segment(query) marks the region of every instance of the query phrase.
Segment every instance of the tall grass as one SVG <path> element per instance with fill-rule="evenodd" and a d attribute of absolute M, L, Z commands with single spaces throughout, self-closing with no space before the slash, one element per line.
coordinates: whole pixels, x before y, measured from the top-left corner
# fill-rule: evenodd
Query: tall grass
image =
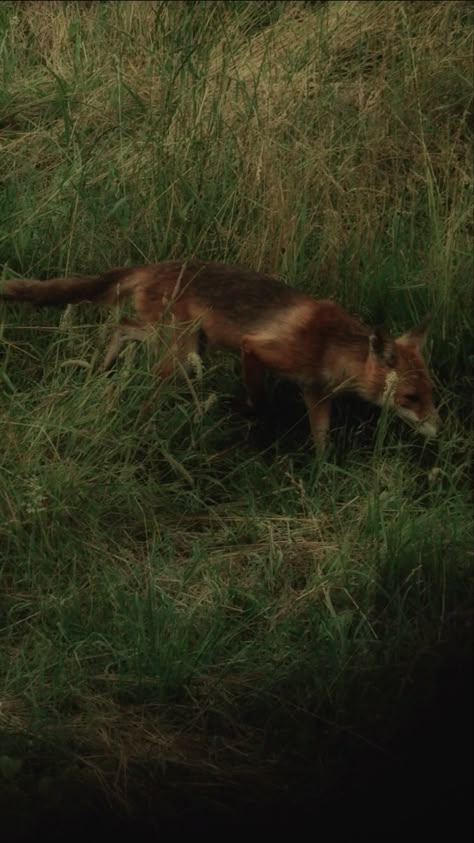
<path fill-rule="evenodd" d="M 437 448 L 426 445 L 396 423 L 349 401 L 336 408 L 332 451 L 318 463 L 308 446 L 308 426 L 296 395 L 270 382 L 271 414 L 253 426 L 227 412 L 227 399 L 238 387 L 238 368 L 232 358 L 216 357 L 187 384 L 159 383 L 147 349 L 128 348 L 113 376 L 99 375 L 96 364 L 111 325 L 85 306 L 59 313 L 2 304 L 0 452 L 1 674 L 1 776 L 8 795 L 34 800 L 39 760 L 41 788 L 50 796 L 66 774 L 96 781 L 126 803 L 149 777 L 197 776 L 204 784 L 278 782 L 279 762 L 304 765 L 317 751 L 324 779 L 334 768 L 333 738 L 384 742 L 420 664 L 451 639 L 462 648 L 472 602 L 472 532 L 468 469 L 472 443 L 472 33 L 472 8 L 465 2 L 349 2 L 318 4 L 283 2 L 44 2 L 0 3 L 0 255 L 3 277 L 44 277 L 185 256 L 245 263 L 280 275 L 316 296 L 331 296 L 367 320 L 384 318 L 400 332 L 431 310 L 431 359 L 445 423 Z"/>

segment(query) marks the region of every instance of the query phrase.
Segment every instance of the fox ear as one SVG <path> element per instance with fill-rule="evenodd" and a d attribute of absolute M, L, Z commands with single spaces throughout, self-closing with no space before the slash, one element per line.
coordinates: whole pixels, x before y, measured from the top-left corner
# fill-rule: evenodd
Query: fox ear
<path fill-rule="evenodd" d="M 397 342 L 403 345 L 414 345 L 420 350 L 422 349 L 427 337 L 429 328 L 430 318 L 428 315 L 420 324 L 398 338 Z"/>
<path fill-rule="evenodd" d="M 378 362 L 382 362 L 391 368 L 394 368 L 396 364 L 396 351 L 394 342 L 383 328 L 378 327 L 374 329 L 372 333 L 369 337 L 370 355 L 377 359 Z"/>

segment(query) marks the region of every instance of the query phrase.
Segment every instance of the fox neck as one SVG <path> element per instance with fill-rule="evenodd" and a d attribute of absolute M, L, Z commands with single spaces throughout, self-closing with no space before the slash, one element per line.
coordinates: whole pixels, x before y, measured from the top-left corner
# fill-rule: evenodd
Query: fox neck
<path fill-rule="evenodd" d="M 351 392 L 356 394 L 364 400 L 380 405 L 383 401 L 386 378 L 389 370 L 382 362 L 375 361 L 370 354 L 368 338 L 359 341 L 351 348 L 338 349 L 334 360 L 335 364 L 327 375 L 328 385 L 334 393 L 345 392 Z"/>
<path fill-rule="evenodd" d="M 338 391 L 343 391 L 347 390 L 354 391 L 362 384 L 362 375 L 364 367 L 364 361 L 360 358 L 359 354 L 354 354 L 355 349 L 346 346 L 343 348 L 337 348 L 331 351 L 330 355 L 326 354 L 324 375 L 331 387 Z"/>

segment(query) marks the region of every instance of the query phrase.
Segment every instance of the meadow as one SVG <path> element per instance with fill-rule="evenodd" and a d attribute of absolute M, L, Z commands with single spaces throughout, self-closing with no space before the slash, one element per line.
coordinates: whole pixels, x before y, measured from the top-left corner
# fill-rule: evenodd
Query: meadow
<path fill-rule="evenodd" d="M 253 424 L 230 411 L 241 386 L 238 360 L 223 354 L 204 358 L 189 380 L 160 383 L 151 349 L 129 345 L 111 375 L 98 366 L 114 319 L 83 305 L 61 311 L 0 302 L 0 802 L 4 826 L 16 837 L 31 830 L 32 817 L 80 791 L 126 812 L 171 814 L 179 799 L 224 811 L 238 793 L 239 804 L 268 803 L 294 785 L 324 803 L 337 788 L 351 757 L 395 757 L 399 726 L 417 705 L 428 715 L 440 670 L 464 671 L 472 636 L 472 511 L 470 467 L 473 439 L 473 15 L 468 2 L 259 2 L 141 2 L 1 2 L 0 6 L 0 277 L 38 278 L 103 271 L 112 267 L 193 256 L 247 265 L 279 276 L 316 297 L 332 297 L 368 324 L 382 320 L 399 334 L 431 313 L 428 353 L 444 427 L 435 443 L 419 438 L 400 421 L 347 398 L 335 407 L 331 445 L 322 459 L 314 456 L 302 401 L 294 389 L 268 379 L 269 411 Z"/>

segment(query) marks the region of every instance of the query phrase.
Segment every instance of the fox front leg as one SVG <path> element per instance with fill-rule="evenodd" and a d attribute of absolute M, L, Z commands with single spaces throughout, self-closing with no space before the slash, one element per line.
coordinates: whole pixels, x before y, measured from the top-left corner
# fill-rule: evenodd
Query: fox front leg
<path fill-rule="evenodd" d="M 255 414 L 262 403 L 264 392 L 264 378 L 265 366 L 252 350 L 248 348 L 243 344 L 241 348 L 241 355 L 242 373 L 245 390 L 245 397 L 243 402 L 239 402 L 239 409 L 245 414 Z"/>
<path fill-rule="evenodd" d="M 331 399 L 325 395 L 321 390 L 316 387 L 309 387 L 303 390 L 304 399 L 307 409 L 310 421 L 311 429 L 315 446 L 318 453 L 323 452 L 327 445 L 330 423 Z"/>

